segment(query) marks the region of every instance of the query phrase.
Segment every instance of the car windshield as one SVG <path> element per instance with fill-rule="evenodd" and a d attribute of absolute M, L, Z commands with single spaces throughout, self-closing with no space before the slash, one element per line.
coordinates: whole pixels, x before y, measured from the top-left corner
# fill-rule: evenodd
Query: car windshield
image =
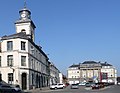
<path fill-rule="evenodd" d="M 57 84 L 60 85 L 64 85 L 62 84 Z"/>
<path fill-rule="evenodd" d="M 72 84 L 74 86 L 79 84 Z"/>

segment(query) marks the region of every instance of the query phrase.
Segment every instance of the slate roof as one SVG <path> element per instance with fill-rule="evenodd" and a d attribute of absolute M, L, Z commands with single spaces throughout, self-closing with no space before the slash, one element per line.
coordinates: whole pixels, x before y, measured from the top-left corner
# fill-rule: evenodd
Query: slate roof
<path fill-rule="evenodd" d="M 112 66 L 112 65 L 105 62 L 106 63 L 101 63 L 102 66 Z"/>
<path fill-rule="evenodd" d="M 86 61 L 81 64 L 97 64 L 97 62 L 93 61 Z"/>
<path fill-rule="evenodd" d="M 43 48 L 39 46 L 34 43 L 24 32 L 19 32 L 21 33 L 18 33 L 10 35 L 6 36 L 8 35 L 3 36 L 1 39 L 2 40 L 14 39 L 18 38 L 25 39 L 32 43 L 40 52 L 41 50 L 41 52 L 44 56 L 48 58 L 46 54 L 45 54 L 41 48 Z"/>
<path fill-rule="evenodd" d="M 68 68 L 78 67 L 81 65 L 75 64 L 72 65 Z"/>
<path fill-rule="evenodd" d="M 6 35 L 1 38 L 1 40 L 13 39 L 17 38 L 28 39 L 29 39 L 25 33 L 21 32 L 19 33 L 6 36 L 8 35 Z"/>
<path fill-rule="evenodd" d="M 102 63 L 100 62 L 90 61 L 86 61 L 80 64 L 74 64 L 70 66 L 69 67 L 69 68 L 73 68 L 78 67 L 79 69 L 81 65 L 84 64 L 101 64 L 98 66 L 112 66 L 112 65 L 106 62 Z"/>
<path fill-rule="evenodd" d="M 79 67 L 81 65 L 77 64 L 74 64 L 69 67 L 70 68 Z"/>

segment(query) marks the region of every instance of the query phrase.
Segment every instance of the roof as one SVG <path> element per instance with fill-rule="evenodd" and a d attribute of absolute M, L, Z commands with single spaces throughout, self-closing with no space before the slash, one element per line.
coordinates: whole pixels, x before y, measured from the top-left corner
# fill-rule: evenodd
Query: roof
<path fill-rule="evenodd" d="M 32 43 L 47 59 L 48 57 L 47 56 L 43 51 L 40 46 L 36 45 L 24 32 L 20 32 L 20 33 L 9 35 L 8 36 L 6 35 L 1 38 L 1 40 L 16 39 L 17 38 L 25 39 Z"/>
<path fill-rule="evenodd" d="M 106 61 L 105 63 L 101 63 L 102 66 L 112 66 L 112 65 L 107 63 Z"/>
<path fill-rule="evenodd" d="M 25 33 L 21 32 L 19 33 L 6 36 L 8 35 L 6 35 L 1 38 L 1 40 L 5 40 L 10 39 L 19 38 L 28 39 L 27 35 Z"/>
<path fill-rule="evenodd" d="M 69 67 L 70 68 L 79 67 L 81 65 L 77 64 L 74 64 Z"/>
<path fill-rule="evenodd" d="M 76 68 L 81 69 L 79 68 L 84 68 L 84 66 L 87 68 L 93 67 L 91 68 L 96 67 L 100 67 L 104 66 L 102 67 L 107 66 L 114 66 L 106 62 L 102 63 L 99 61 L 100 62 L 90 61 L 85 61 L 85 62 L 77 64 L 72 64 L 74 65 L 69 66 L 69 68 Z"/>
<path fill-rule="evenodd" d="M 81 64 L 97 64 L 97 62 L 93 61 L 86 61 Z"/>
<path fill-rule="evenodd" d="M 25 7 L 19 11 L 19 13 L 25 11 L 29 12 L 29 14 L 31 14 L 30 10 Z"/>

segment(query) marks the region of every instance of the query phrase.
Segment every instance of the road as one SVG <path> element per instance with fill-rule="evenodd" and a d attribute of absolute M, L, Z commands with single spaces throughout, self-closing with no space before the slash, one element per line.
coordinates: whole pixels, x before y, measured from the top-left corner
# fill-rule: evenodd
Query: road
<path fill-rule="evenodd" d="M 64 89 L 50 90 L 46 90 L 42 91 L 40 90 L 28 92 L 25 93 L 120 93 L 120 86 L 116 85 L 112 85 L 114 86 L 109 86 L 105 88 L 101 89 L 97 90 L 99 89 L 93 90 L 92 90 L 89 88 L 83 87 L 85 86 L 80 86 L 80 88 L 78 89 L 70 89 L 70 86 L 68 86 L 68 87 Z"/>

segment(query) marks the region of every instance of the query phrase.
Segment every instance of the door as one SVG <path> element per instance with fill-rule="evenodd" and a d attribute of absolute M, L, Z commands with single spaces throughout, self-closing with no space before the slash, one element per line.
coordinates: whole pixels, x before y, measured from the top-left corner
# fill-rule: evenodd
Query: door
<path fill-rule="evenodd" d="M 26 73 L 22 73 L 22 77 L 21 75 L 22 79 L 21 78 L 22 81 L 22 88 L 23 90 L 27 89 L 27 74 Z"/>

